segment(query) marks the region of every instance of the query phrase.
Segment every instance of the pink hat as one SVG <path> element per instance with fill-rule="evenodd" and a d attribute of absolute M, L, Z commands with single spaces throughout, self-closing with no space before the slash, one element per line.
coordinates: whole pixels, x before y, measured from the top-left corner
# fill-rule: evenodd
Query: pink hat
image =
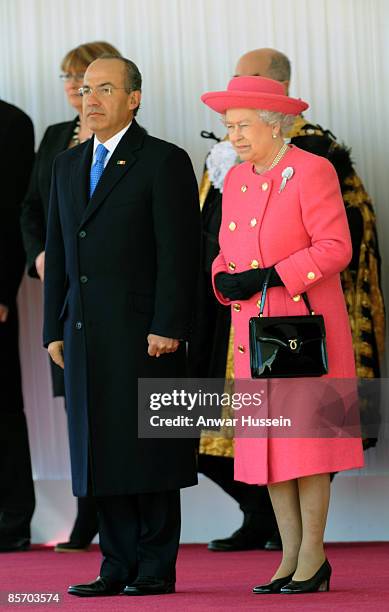
<path fill-rule="evenodd" d="M 279 82 L 268 78 L 256 76 L 233 77 L 228 84 L 227 91 L 207 92 L 201 96 L 201 100 L 211 108 L 219 113 L 225 113 L 226 110 L 234 108 L 251 108 L 296 115 L 307 109 L 309 105 L 301 99 L 292 98 L 284 94 L 284 86 Z"/>

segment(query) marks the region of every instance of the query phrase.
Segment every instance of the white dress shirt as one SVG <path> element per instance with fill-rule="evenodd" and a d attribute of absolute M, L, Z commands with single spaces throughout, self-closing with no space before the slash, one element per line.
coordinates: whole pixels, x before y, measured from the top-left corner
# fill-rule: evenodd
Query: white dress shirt
<path fill-rule="evenodd" d="M 103 143 L 101 143 L 95 134 L 94 138 L 93 155 L 91 167 L 95 164 L 95 156 L 96 150 L 99 144 L 104 144 L 103 145 L 108 151 L 104 161 L 104 169 L 107 164 L 115 149 L 119 143 L 121 139 L 131 125 L 132 120 L 128 125 L 113 136 Z"/>

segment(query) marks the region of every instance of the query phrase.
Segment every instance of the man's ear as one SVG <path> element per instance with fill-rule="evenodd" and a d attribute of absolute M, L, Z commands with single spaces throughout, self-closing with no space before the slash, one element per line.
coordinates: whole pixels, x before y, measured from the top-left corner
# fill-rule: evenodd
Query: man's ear
<path fill-rule="evenodd" d="M 140 105 L 141 97 L 141 92 L 139 91 L 133 91 L 130 93 L 129 100 L 129 107 L 131 110 L 135 109 Z"/>

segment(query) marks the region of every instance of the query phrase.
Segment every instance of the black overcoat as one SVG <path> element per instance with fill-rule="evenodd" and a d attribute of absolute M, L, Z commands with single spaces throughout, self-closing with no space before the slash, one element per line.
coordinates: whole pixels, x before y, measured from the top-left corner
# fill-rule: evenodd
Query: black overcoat
<path fill-rule="evenodd" d="M 173 377 L 186 375 L 185 343 L 181 343 L 178 352 L 155 358 L 147 355 L 147 334 L 152 333 L 183 340 L 188 337 L 193 305 L 199 254 L 199 222 L 197 185 L 189 157 L 181 148 L 148 135 L 134 120 L 113 153 L 90 201 L 89 178 L 93 149 L 93 140 L 60 154 L 54 164 L 46 249 L 44 343 L 64 339 L 65 389 L 68 413 L 74 495 L 83 496 L 89 492 L 98 496 L 140 493 L 173 489 L 197 484 L 193 440 L 137 439 L 137 383 L 139 377 Z"/>
<path fill-rule="evenodd" d="M 19 333 L 17 303 L 17 294 L 24 273 L 25 259 L 20 227 L 20 208 L 29 180 L 34 160 L 34 129 L 30 118 L 19 108 L 0 100 L 0 145 L 1 149 L 0 178 L 1 187 L 0 204 L 0 303 L 8 307 L 9 311 L 7 321 L 0 324 L 0 539 L 2 543 L 22 537 L 30 538 L 30 523 L 35 504 L 27 426 L 24 412 L 19 353 Z"/>
<path fill-rule="evenodd" d="M 34 160 L 34 129 L 30 118 L 19 108 L 0 100 L 0 140 L 1 152 L 0 175 L 1 190 L 0 201 L 0 303 L 8 307 L 9 315 L 6 323 L 0 323 L 0 412 L 14 413 L 23 411 L 23 404 L 19 358 L 17 296 L 24 272 L 25 258 L 20 227 L 20 207 L 27 188 Z"/>

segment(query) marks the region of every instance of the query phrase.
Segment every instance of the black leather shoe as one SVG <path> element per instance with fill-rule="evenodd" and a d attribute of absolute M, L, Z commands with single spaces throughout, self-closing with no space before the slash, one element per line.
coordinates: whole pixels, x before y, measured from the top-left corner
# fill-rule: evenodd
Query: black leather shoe
<path fill-rule="evenodd" d="M 259 585 L 253 588 L 253 593 L 258 594 L 273 594 L 280 593 L 282 587 L 289 583 L 291 581 L 293 574 L 288 575 L 288 576 L 274 580 L 269 583 L 263 585 Z"/>
<path fill-rule="evenodd" d="M 69 586 L 68 591 L 69 594 L 81 597 L 88 597 L 103 596 L 116 595 L 120 593 L 124 587 L 124 583 L 114 582 L 109 581 L 104 578 L 99 576 L 96 580 L 90 583 L 84 584 L 80 584 Z"/>
<path fill-rule="evenodd" d="M 241 528 L 235 531 L 229 538 L 212 540 L 208 545 L 209 550 L 217 552 L 223 552 L 240 551 L 264 549 L 266 539 Z"/>
<path fill-rule="evenodd" d="M 264 546 L 265 551 L 266 550 L 273 551 L 277 551 L 282 550 L 282 544 L 279 532 L 277 530 L 266 542 Z"/>
<path fill-rule="evenodd" d="M 174 593 L 175 591 L 175 582 L 172 580 L 168 580 L 154 577 L 140 576 L 130 585 L 125 587 L 121 594 L 130 596 L 151 595 L 156 595 Z"/>
<path fill-rule="evenodd" d="M 309 579 L 302 581 L 291 580 L 288 584 L 281 588 L 280 593 L 289 594 L 307 593 L 329 591 L 330 589 L 330 580 L 332 569 L 327 559 L 325 561 L 316 573 Z"/>
<path fill-rule="evenodd" d="M 21 538 L 10 541 L 0 541 L 0 552 L 19 552 L 26 551 L 30 549 L 30 540 L 27 538 Z"/>
<path fill-rule="evenodd" d="M 83 552 L 87 552 L 89 549 L 89 544 L 84 545 L 79 543 L 75 543 L 70 541 L 66 542 L 59 543 L 55 546 L 54 551 L 57 552 L 72 553 Z"/>

